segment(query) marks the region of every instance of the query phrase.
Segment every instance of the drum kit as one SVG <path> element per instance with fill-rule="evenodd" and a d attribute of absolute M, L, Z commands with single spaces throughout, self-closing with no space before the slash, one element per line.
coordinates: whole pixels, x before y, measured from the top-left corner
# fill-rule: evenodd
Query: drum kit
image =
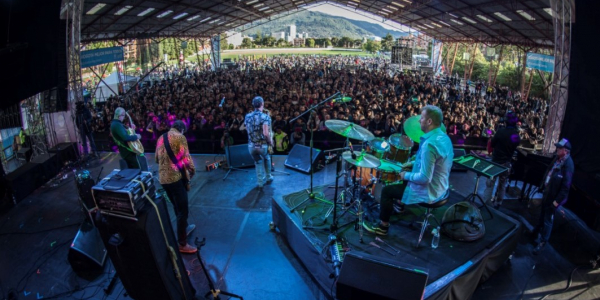
<path fill-rule="evenodd" d="M 411 137 L 399 133 L 393 134 L 387 138 L 377 138 L 365 128 L 347 121 L 337 120 L 329 120 L 324 123 L 328 129 L 348 139 L 359 140 L 362 144 L 361 151 L 355 151 L 352 145 L 349 150 L 342 153 L 342 158 L 348 165 L 340 175 L 346 177 L 342 197 L 346 204 L 350 204 L 361 195 L 366 195 L 378 202 L 384 186 L 401 183 L 398 173 L 408 170 L 406 164 L 409 160 L 414 141 Z M 408 119 L 410 120 L 416 117 L 417 121 L 406 122 L 411 128 L 405 127 L 405 131 L 415 135 L 423 134 L 418 121 L 419 115 Z"/>

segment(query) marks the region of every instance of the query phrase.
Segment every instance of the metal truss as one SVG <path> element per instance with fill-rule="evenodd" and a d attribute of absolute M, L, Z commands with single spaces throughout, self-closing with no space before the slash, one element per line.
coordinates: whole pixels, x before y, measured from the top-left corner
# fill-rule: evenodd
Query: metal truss
<path fill-rule="evenodd" d="M 26 112 L 26 119 L 28 132 L 27 133 L 30 139 L 32 154 L 31 158 L 48 153 L 48 145 L 46 137 L 47 136 L 44 115 L 42 112 L 43 105 L 43 101 L 48 101 L 48 99 L 44 99 L 47 95 L 48 92 L 42 92 L 28 98 L 23 102 L 22 106 Z"/>
<path fill-rule="evenodd" d="M 67 47 L 68 89 L 69 93 L 68 99 L 70 104 L 68 105 L 72 120 L 75 120 L 76 108 L 76 102 L 83 102 L 83 91 L 81 69 L 80 61 L 81 41 L 80 35 L 81 29 L 81 20 L 83 8 L 83 0 L 63 0 L 61 8 L 61 17 L 67 20 L 66 24 L 67 40 L 66 39 Z M 76 128 L 76 140 L 80 142 L 79 128 Z"/>
<path fill-rule="evenodd" d="M 550 105 L 547 122 L 545 130 L 545 137 L 542 150 L 545 153 L 552 153 L 555 149 L 554 145 L 559 139 L 561 131 L 568 98 L 568 83 L 570 67 L 571 33 L 571 25 L 574 15 L 574 3 L 570 0 L 551 0 L 551 7 L 553 11 L 553 18 L 555 37 L 555 63 L 553 80 L 551 92 Z"/>

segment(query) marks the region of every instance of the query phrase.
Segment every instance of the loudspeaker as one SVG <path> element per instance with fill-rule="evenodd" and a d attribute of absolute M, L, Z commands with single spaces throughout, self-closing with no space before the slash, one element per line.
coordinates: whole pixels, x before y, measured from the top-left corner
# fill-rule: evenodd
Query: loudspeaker
<path fill-rule="evenodd" d="M 47 150 L 50 153 L 55 153 L 58 157 L 59 163 L 62 165 L 69 161 L 77 161 L 78 157 L 77 143 L 72 143 L 67 142 L 63 143 L 60 143 L 53 147 Z"/>
<path fill-rule="evenodd" d="M 85 219 L 75 237 L 68 252 L 68 260 L 72 268 L 79 276 L 92 275 L 99 275 L 98 272 L 102 272 L 107 253 L 99 233 L 97 229 L 92 224 L 90 220 Z"/>
<path fill-rule="evenodd" d="M 314 165 L 317 159 L 321 153 L 321 150 L 313 148 L 313 155 L 311 159 L 310 154 L 310 147 L 305 146 L 303 145 L 295 144 L 289 153 L 287 158 L 285 162 L 285 166 L 294 169 L 298 170 L 305 173 L 310 173 L 311 169 Z"/>
<path fill-rule="evenodd" d="M 228 166 L 236 168 L 254 166 L 254 160 L 250 154 L 248 148 L 248 144 L 244 144 L 242 145 L 238 145 L 226 147 L 226 155 Z"/>
<path fill-rule="evenodd" d="M 131 298 L 136 299 L 162 299 L 167 300 L 194 299 L 195 291 L 191 284 L 183 262 L 169 217 L 164 197 L 156 196 L 154 202 L 158 208 L 158 212 L 150 202 L 146 204 L 139 210 L 135 219 L 129 219 L 107 215 L 102 215 L 101 219 L 96 221 L 96 225 L 109 256 L 124 287 Z M 176 257 L 175 264 L 170 257 L 169 246 L 174 249 L 173 255 Z M 166 236 L 166 242 L 163 232 Z M 146 199 L 142 201 L 150 201 Z M 176 278 L 180 275 L 180 279 Z"/>
<path fill-rule="evenodd" d="M 459 148 L 454 148 L 453 150 L 455 159 L 462 156 L 466 155 L 466 153 L 465 149 Z M 451 169 L 451 171 L 458 171 L 465 172 L 469 170 L 466 167 L 456 164 L 453 162 Z"/>
<path fill-rule="evenodd" d="M 17 153 L 17 158 L 18 160 L 22 160 L 26 162 L 29 162 L 33 153 L 31 148 L 26 147 L 22 147 Z"/>
<path fill-rule="evenodd" d="M 421 268 L 403 264 L 401 265 L 396 261 L 391 260 L 381 257 L 376 257 L 366 254 L 353 251 L 347 253 L 344 258 L 337 283 L 337 287 L 336 298 L 340 300 L 377 299 L 390 299 L 417 300 L 422 299 L 428 278 L 428 274 Z"/>

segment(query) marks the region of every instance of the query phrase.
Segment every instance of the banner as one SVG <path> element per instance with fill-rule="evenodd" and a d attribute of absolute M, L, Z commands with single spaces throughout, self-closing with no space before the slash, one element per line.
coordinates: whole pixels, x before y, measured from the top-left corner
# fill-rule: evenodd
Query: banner
<path fill-rule="evenodd" d="M 211 41 L 211 51 L 210 56 L 212 68 L 213 71 L 220 69 L 221 60 L 221 56 L 220 35 L 216 35 L 211 38 L 210 43 Z"/>
<path fill-rule="evenodd" d="M 437 74 L 441 72 L 442 60 L 442 56 L 443 42 L 438 40 L 433 39 L 432 50 L 432 60 L 433 74 Z"/>
<path fill-rule="evenodd" d="M 124 61 L 124 54 L 123 47 L 111 47 L 109 48 L 103 48 L 91 50 L 83 51 L 80 54 L 81 68 L 86 68 L 102 64 L 118 61 Z"/>
<path fill-rule="evenodd" d="M 526 66 L 527 68 L 536 69 L 541 71 L 553 73 L 554 69 L 554 56 L 528 52 L 527 55 L 527 61 Z"/>

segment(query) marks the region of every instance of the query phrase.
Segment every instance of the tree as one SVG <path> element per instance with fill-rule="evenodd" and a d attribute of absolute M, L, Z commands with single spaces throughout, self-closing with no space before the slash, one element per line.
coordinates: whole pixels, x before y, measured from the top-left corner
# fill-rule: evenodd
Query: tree
<path fill-rule="evenodd" d="M 363 49 L 368 52 L 370 53 L 374 53 L 380 50 L 381 48 L 381 43 L 376 41 L 370 40 L 369 40 L 364 44 L 363 45 Z"/>
<path fill-rule="evenodd" d="M 363 40 L 361 39 L 355 39 L 353 43 L 354 43 L 353 47 L 358 48 L 362 48 Z"/>
<path fill-rule="evenodd" d="M 257 45 L 261 45 L 262 41 L 262 36 L 260 31 L 257 31 L 256 36 L 254 40 L 254 44 Z"/>
<path fill-rule="evenodd" d="M 381 44 L 381 46 L 383 51 L 391 51 L 392 47 L 394 43 L 394 39 L 392 35 L 389 33 L 382 39 Z"/>
<path fill-rule="evenodd" d="M 227 35 L 224 33 L 220 35 L 220 40 L 221 50 L 228 49 L 228 46 Z"/>
<path fill-rule="evenodd" d="M 251 48 L 253 47 L 253 43 L 251 39 L 248 37 L 244 38 L 243 38 L 241 46 L 243 48 Z"/>
<path fill-rule="evenodd" d="M 316 47 L 315 46 L 315 40 L 313 38 L 310 38 L 306 39 L 306 46 L 312 48 Z"/>
<path fill-rule="evenodd" d="M 338 46 L 347 48 L 351 46 L 353 43 L 353 39 L 349 37 L 345 36 L 339 40 L 339 42 Z"/>
<path fill-rule="evenodd" d="M 332 44 L 327 46 L 338 46 L 339 40 L 340 39 L 336 37 L 332 37 L 330 41 L 331 43 Z"/>
<path fill-rule="evenodd" d="M 287 42 L 282 38 L 281 38 L 279 39 L 278 39 L 276 44 L 278 48 L 279 47 L 283 47 L 287 46 Z"/>

